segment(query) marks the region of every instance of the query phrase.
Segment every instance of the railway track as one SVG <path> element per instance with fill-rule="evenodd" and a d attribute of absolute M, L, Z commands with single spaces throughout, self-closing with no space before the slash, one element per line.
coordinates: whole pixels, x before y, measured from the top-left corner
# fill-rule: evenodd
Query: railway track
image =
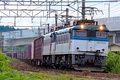
<path fill-rule="evenodd" d="M 49 68 L 37 67 L 32 66 L 27 64 L 23 62 L 12 62 L 10 65 L 12 68 L 20 71 L 29 72 L 43 72 L 43 73 L 56 75 L 61 74 L 67 74 L 72 75 L 77 77 L 86 78 L 90 78 L 91 79 L 92 78 L 94 80 L 120 80 L 120 74 L 116 74 L 104 73 L 93 72 L 85 71 L 79 71 L 67 70 L 53 69 Z"/>

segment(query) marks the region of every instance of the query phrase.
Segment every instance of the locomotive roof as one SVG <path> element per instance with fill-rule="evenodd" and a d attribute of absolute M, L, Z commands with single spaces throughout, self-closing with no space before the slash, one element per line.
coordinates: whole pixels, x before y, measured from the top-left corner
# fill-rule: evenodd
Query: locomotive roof
<path fill-rule="evenodd" d="M 61 29 L 57 31 L 54 32 L 57 33 L 60 34 L 58 33 L 68 32 L 69 30 L 73 28 L 74 27 L 70 27 L 62 29 Z"/>
<path fill-rule="evenodd" d="M 74 26 L 66 28 L 65 28 L 55 31 L 49 33 L 44 35 L 44 37 L 50 36 L 52 33 L 58 34 L 68 32 L 71 30 L 80 29 L 80 27 L 78 26 Z M 99 25 L 84 25 L 86 26 L 85 29 L 90 30 L 99 30 Z M 108 31 L 107 27 L 105 30 Z"/>

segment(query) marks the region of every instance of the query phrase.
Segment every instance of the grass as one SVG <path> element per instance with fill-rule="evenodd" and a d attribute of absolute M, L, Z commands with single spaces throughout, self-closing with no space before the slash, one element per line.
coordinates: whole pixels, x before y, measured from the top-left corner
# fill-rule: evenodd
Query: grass
<path fill-rule="evenodd" d="M 70 75 L 64 74 L 57 75 L 48 73 L 49 74 L 38 72 L 40 73 L 34 72 L 26 72 L 14 70 L 10 68 L 9 64 L 12 62 L 18 62 L 20 61 L 16 59 L 12 59 L 8 57 L 3 55 L 1 51 L 0 54 L 0 80 L 93 80 L 89 78 L 88 79 L 82 78 L 78 78 Z"/>

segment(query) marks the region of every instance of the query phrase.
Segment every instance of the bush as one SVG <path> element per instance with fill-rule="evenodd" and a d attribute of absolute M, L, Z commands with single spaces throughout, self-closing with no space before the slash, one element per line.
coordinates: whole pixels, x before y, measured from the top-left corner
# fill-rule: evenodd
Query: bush
<path fill-rule="evenodd" d="M 109 52 L 107 58 L 106 64 L 106 68 L 105 71 L 108 72 L 113 73 L 120 74 L 120 52 L 116 53 L 116 54 L 112 52 Z"/>
<path fill-rule="evenodd" d="M 9 65 L 8 67 L 10 60 L 10 58 L 6 56 L 3 55 L 1 51 L 0 52 L 0 72 L 1 72 L 5 71 L 10 70 Z"/>

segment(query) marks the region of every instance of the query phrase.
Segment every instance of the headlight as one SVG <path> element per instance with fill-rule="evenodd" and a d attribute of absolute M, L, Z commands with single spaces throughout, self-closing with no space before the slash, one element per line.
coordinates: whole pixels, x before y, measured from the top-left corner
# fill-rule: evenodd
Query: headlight
<path fill-rule="evenodd" d="M 99 30 L 105 30 L 106 26 L 104 25 L 100 25 L 99 28 Z"/>
<path fill-rule="evenodd" d="M 84 29 L 85 27 L 84 23 L 83 25 L 82 23 L 80 26 L 80 29 Z"/>
<path fill-rule="evenodd" d="M 100 30 L 104 30 L 104 27 L 102 26 L 99 27 Z"/>

